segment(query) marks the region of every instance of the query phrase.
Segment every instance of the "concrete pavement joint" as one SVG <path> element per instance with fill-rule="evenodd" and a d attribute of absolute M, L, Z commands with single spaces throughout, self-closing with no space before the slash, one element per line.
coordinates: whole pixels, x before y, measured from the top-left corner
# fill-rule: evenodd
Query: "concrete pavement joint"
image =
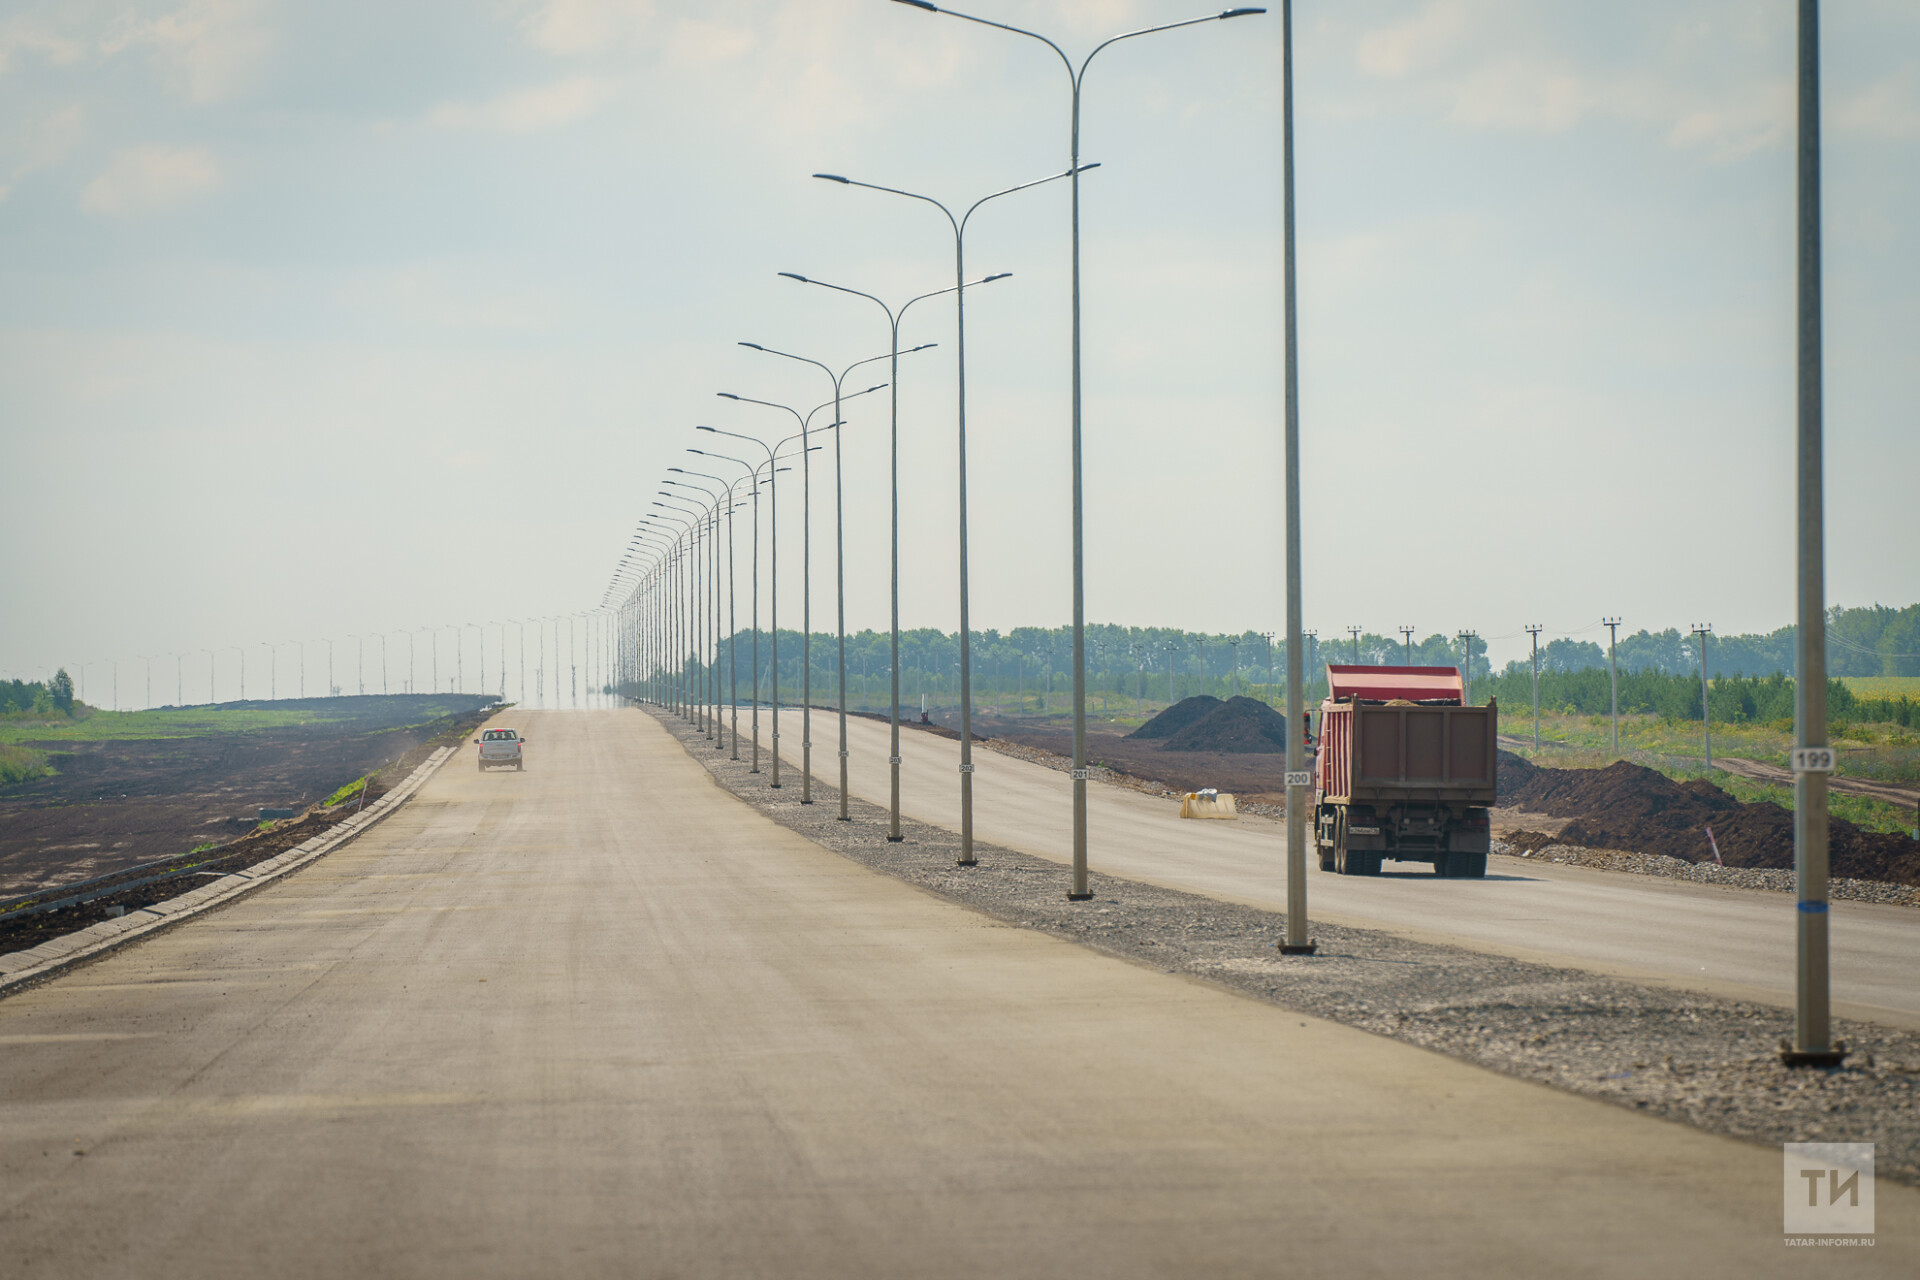
<path fill-rule="evenodd" d="M 849 822 L 837 820 L 838 790 L 816 776 L 816 804 L 807 807 L 771 789 L 676 716 L 647 707 L 724 788 L 773 820 L 837 854 L 1015 926 L 1036 929 L 1128 960 L 1215 984 L 1252 998 L 1421 1046 L 1501 1072 L 1722 1134 L 1761 1142 L 1874 1141 L 1879 1175 L 1920 1184 L 1920 1034 L 1853 1020 L 1836 1020 L 1835 1033 L 1855 1049 L 1846 1067 L 1829 1071 L 1785 1069 L 1777 1060 L 1776 1043 L 1789 1029 L 1790 1013 L 1780 1009 L 1407 939 L 1387 932 L 1317 923 L 1312 930 L 1321 952 L 1314 958 L 1282 958 L 1274 948 L 1284 931 L 1283 914 L 1094 873 L 1091 903 L 1067 903 L 1068 869 L 1050 861 L 975 841 L 976 868 L 958 868 L 959 835 L 902 816 L 903 843 L 887 842 L 888 810 L 849 796 Z"/>
<path fill-rule="evenodd" d="M 398 810 L 456 750 L 442 747 L 427 758 L 404 781 L 355 817 L 337 824 L 333 830 L 241 872 L 233 872 L 189 892 L 54 939 L 28 950 L 0 955 L 0 999 L 163 929 L 175 926 L 206 911 L 234 902 L 347 844 Z M 152 920 L 138 921 L 138 915 L 152 915 Z"/>

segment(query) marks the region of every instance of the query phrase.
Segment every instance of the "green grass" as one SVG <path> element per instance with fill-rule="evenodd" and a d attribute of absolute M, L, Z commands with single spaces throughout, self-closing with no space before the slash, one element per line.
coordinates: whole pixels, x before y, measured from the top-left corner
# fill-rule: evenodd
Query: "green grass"
<path fill-rule="evenodd" d="M 367 775 L 343 786 L 322 801 L 321 807 L 331 807 L 339 804 L 361 793 L 366 786 L 371 775 Z"/>
<path fill-rule="evenodd" d="M 0 784 L 12 784 L 30 781 L 53 772 L 44 753 L 17 746 L 0 744 Z"/>
<path fill-rule="evenodd" d="M 243 734 L 313 724 L 349 722 L 364 717 L 347 706 L 333 709 L 214 706 L 125 712 L 95 711 L 84 720 L 0 719 L 0 745 L 29 741 L 66 742 L 178 738 Z M 402 721 L 369 720 L 369 727 L 398 728 L 427 723 L 458 711 L 455 703 L 428 702 Z"/>

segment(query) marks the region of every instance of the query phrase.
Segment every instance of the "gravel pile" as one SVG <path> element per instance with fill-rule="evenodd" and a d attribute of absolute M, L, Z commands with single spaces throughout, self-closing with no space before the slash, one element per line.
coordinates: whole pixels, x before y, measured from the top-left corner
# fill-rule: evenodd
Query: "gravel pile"
<path fill-rule="evenodd" d="M 1558 863 L 1754 890 L 1784 893 L 1795 893 L 1795 879 L 1792 870 L 1746 868 L 1691 862 L 1663 855 L 1550 844 L 1533 851 L 1495 839 L 1492 846 L 1495 853 L 1537 861 Z M 1920 888 L 1871 880 L 1837 878 L 1830 881 L 1829 894 L 1831 899 L 1920 907 Z"/>
<path fill-rule="evenodd" d="M 1699 995 L 1322 923 L 1315 926 L 1316 957 L 1282 959 L 1274 950 L 1285 924 L 1280 914 L 1097 874 L 1091 875 L 1092 902 L 1067 903 L 1068 869 L 1041 859 L 976 842 L 977 868 L 956 868 L 957 835 L 903 818 L 903 843 L 886 842 L 887 811 L 854 799 L 849 822 L 837 821 L 838 792 L 815 778 L 815 804 L 802 807 L 792 784 L 777 793 L 673 715 L 658 716 L 725 788 L 774 820 L 841 855 L 1009 924 L 1041 931 L 1127 959 L 1210 981 L 1253 998 L 1422 1046 L 1502 1072 L 1766 1145 L 1790 1141 L 1872 1141 L 1880 1175 L 1920 1185 L 1920 1034 L 1838 1019 L 1834 1031 L 1855 1050 L 1844 1067 L 1829 1071 L 1784 1068 L 1776 1046 L 1792 1025 L 1789 1010 Z"/>

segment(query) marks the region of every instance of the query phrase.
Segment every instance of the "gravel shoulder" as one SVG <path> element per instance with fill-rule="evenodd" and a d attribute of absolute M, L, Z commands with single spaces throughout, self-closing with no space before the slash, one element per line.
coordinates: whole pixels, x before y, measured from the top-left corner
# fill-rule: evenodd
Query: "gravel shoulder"
<path fill-rule="evenodd" d="M 1066 902 L 1067 872 L 1052 862 L 976 842 L 977 868 L 957 868 L 958 835 L 902 818 L 903 843 L 886 842 L 887 811 L 854 797 L 848 822 L 838 821 L 838 793 L 816 776 L 814 805 L 801 806 L 794 786 L 778 792 L 678 717 L 647 707 L 722 787 L 780 824 L 839 854 L 1017 927 L 1036 929 L 1128 960 L 1229 988 L 1242 995 L 1425 1047 L 1482 1066 L 1714 1132 L 1758 1142 L 1871 1141 L 1881 1176 L 1920 1186 L 1920 1033 L 1837 1019 L 1834 1032 L 1854 1049 L 1845 1067 L 1829 1071 L 1791 1070 L 1779 1064 L 1776 1044 L 1790 1029 L 1790 1014 L 1777 1009 L 1402 938 L 1380 931 L 1316 923 L 1317 956 L 1283 959 L 1274 950 L 1285 921 L 1280 914 L 1094 873 L 1091 903 Z"/>

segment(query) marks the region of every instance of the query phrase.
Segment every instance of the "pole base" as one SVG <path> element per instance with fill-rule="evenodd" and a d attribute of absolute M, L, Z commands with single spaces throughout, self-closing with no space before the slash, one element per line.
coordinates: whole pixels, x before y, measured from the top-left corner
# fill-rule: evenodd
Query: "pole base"
<path fill-rule="evenodd" d="M 1276 945 L 1278 950 L 1282 955 L 1314 955 L 1317 951 L 1317 944 L 1312 942 L 1296 945 L 1282 942 Z"/>
<path fill-rule="evenodd" d="M 894 835 L 890 834 L 886 837 L 886 841 L 890 843 L 899 843 L 904 841 L 904 835 Z"/>
<path fill-rule="evenodd" d="M 803 799 L 800 803 L 804 805 L 810 805 L 816 802 L 810 799 Z"/>
<path fill-rule="evenodd" d="M 778 782 L 774 782 L 769 785 L 773 789 L 781 789 L 782 785 Z"/>
<path fill-rule="evenodd" d="M 1070 892 L 1066 895 L 1067 901 L 1086 901 L 1091 900 L 1094 896 L 1091 892 L 1083 893 L 1076 893 Z"/>
<path fill-rule="evenodd" d="M 978 865 L 977 859 L 966 858 L 968 859 L 957 859 L 956 866 L 964 868 L 970 868 Z"/>
<path fill-rule="evenodd" d="M 1780 1043 L 1780 1054 L 1783 1065 L 1790 1067 L 1807 1067 L 1829 1069 L 1841 1066 L 1848 1053 L 1847 1047 L 1843 1041 L 1835 1041 L 1833 1047 L 1827 1050 L 1805 1050 L 1795 1049 L 1790 1040 L 1783 1038 Z"/>

